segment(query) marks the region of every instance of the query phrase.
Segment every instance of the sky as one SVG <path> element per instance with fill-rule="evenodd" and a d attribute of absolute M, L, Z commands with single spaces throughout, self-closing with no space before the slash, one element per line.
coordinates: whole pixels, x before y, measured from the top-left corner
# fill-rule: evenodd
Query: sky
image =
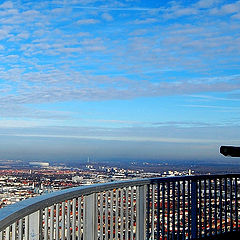
<path fill-rule="evenodd" d="M 37 1 L 18 0 L 14 1 L 0 1 L 0 159 L 13 159 L 51 161 L 83 161 L 89 157 L 97 161 L 111 160 L 116 161 L 148 160 L 157 161 L 208 161 L 225 162 L 230 160 L 219 155 L 219 145 L 240 145 L 240 1 L 208 0 L 157 1 L 153 0 L 65 0 Z"/>

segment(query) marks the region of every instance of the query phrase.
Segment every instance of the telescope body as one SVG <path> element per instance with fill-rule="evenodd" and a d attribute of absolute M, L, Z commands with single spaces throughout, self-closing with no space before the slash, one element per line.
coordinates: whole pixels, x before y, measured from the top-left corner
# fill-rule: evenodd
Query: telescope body
<path fill-rule="evenodd" d="M 240 157 L 240 147 L 230 146 L 221 146 L 220 149 L 220 153 L 225 156 L 236 157 Z"/>

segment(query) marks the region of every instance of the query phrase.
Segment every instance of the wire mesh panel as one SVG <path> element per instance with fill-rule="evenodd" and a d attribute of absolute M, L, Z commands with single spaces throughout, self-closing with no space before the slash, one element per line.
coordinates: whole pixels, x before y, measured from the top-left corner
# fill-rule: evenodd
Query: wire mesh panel
<path fill-rule="evenodd" d="M 166 183 L 153 184 L 149 189 L 150 193 L 149 202 L 149 231 L 150 239 L 190 239 L 191 229 L 191 221 L 190 223 L 191 215 L 191 202 L 189 199 L 191 192 L 191 187 L 190 182 L 186 181 L 170 181 Z"/>
<path fill-rule="evenodd" d="M 42 212 L 42 230 L 40 233 L 41 239 L 79 239 L 83 239 L 83 206 L 84 196 L 80 196 L 79 198 L 76 198 L 55 204 L 49 207 L 45 208 Z M 23 230 L 26 229 L 23 223 Z"/>
<path fill-rule="evenodd" d="M 137 188 L 133 186 L 134 187 L 120 188 L 115 189 L 108 191 L 99 193 L 97 202 L 98 210 L 98 215 L 97 219 L 98 225 L 98 239 L 102 240 L 113 239 L 119 239 L 123 240 L 132 239 L 136 239 L 136 206 Z"/>
<path fill-rule="evenodd" d="M 216 178 L 213 176 L 206 177 L 195 179 L 196 183 L 196 198 L 194 195 L 192 187 L 192 179 L 184 179 L 180 181 L 170 181 L 162 182 L 160 181 L 154 184 L 150 185 L 149 190 L 149 218 L 147 221 L 147 225 L 149 229 L 147 233 L 149 237 L 148 239 L 184 239 L 201 238 L 234 231 L 238 231 L 240 222 L 238 218 L 239 214 L 239 178 L 225 177 Z"/>

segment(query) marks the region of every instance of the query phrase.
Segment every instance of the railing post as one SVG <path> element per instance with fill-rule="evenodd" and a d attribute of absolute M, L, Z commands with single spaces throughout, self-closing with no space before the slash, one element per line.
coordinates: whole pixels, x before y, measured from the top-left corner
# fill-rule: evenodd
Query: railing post
<path fill-rule="evenodd" d="M 192 180 L 191 185 L 191 232 L 192 238 L 190 239 L 197 239 L 197 182 L 196 180 Z"/>
<path fill-rule="evenodd" d="M 42 221 L 41 220 L 41 213 L 42 212 L 38 211 L 37 212 L 30 214 L 28 220 L 29 221 L 28 224 L 29 228 L 28 232 L 29 236 L 28 239 L 31 240 L 41 240 Z"/>
<path fill-rule="evenodd" d="M 145 222 L 146 216 L 146 186 L 139 186 L 137 187 L 136 206 L 136 240 L 144 240 L 146 236 L 146 226 Z"/>
<path fill-rule="evenodd" d="M 96 194 L 94 193 L 84 197 L 84 204 L 83 223 L 83 239 L 85 240 L 94 239 L 92 240 L 97 239 L 97 207 L 96 202 L 97 204 L 96 198 Z"/>

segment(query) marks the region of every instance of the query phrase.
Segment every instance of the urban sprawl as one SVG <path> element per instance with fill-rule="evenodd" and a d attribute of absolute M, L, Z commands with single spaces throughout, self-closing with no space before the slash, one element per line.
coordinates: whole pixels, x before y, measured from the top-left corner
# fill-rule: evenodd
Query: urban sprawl
<path fill-rule="evenodd" d="M 171 170 L 160 173 L 156 172 L 150 172 L 140 168 L 134 170 L 132 166 L 131 168 L 114 167 L 106 165 L 96 164 L 88 162 L 79 168 L 72 168 L 64 166 L 52 166 L 44 162 L 32 162 L 20 168 L 21 162 L 17 164 L 10 160 L 7 165 L 4 161 L 4 165 L 0 166 L 0 208 L 4 207 L 4 206 L 18 202 L 28 198 L 71 187 L 116 181 L 136 179 L 157 177 L 176 176 L 189 175 L 194 174 L 192 170 L 188 169 L 184 171 L 173 171 Z"/>

